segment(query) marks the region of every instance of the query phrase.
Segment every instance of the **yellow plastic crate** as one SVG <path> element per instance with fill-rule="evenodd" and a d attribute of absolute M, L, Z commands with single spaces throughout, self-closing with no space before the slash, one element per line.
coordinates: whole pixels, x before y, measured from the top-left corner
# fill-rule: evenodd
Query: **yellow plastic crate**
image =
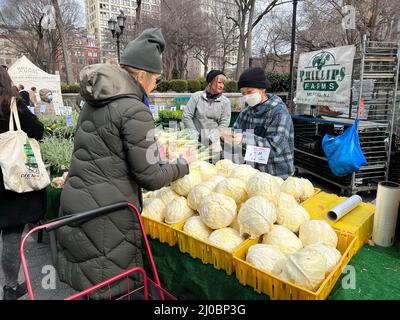
<path fill-rule="evenodd" d="M 337 249 L 341 252 L 342 256 L 340 261 L 334 269 L 326 278 L 317 291 L 313 292 L 289 282 L 283 280 L 271 274 L 261 270 L 250 264 L 245 261 L 246 255 L 249 247 L 257 243 L 261 242 L 261 238 L 253 240 L 249 240 L 247 243 L 234 253 L 234 261 L 236 276 L 241 284 L 251 286 L 257 293 L 265 293 L 273 300 L 323 300 L 327 298 L 335 285 L 345 267 L 355 253 L 356 237 L 350 234 L 336 230 L 338 237 L 338 245 Z"/>
<path fill-rule="evenodd" d="M 233 259 L 233 255 L 235 251 L 232 253 L 217 247 L 211 244 L 195 238 L 183 231 L 184 224 L 179 225 L 173 227 L 177 230 L 178 239 L 178 244 L 179 250 L 183 253 L 188 253 L 194 259 L 198 258 L 205 264 L 212 264 L 216 269 L 220 269 L 225 270 L 228 275 L 231 275 L 234 271 Z M 250 240 L 247 240 L 243 243 L 235 250 L 239 250 L 243 246 Z"/>
<path fill-rule="evenodd" d="M 175 225 L 170 225 L 162 222 L 156 221 L 146 217 L 142 217 L 143 221 L 145 230 L 147 235 L 149 235 L 153 239 L 158 239 L 162 243 L 167 243 L 171 246 L 177 245 L 178 240 L 177 235 L 177 231 L 172 227 Z"/>
<path fill-rule="evenodd" d="M 314 198 L 314 197 L 320 193 L 321 193 L 322 190 L 319 188 L 314 188 L 314 195 L 305 201 L 301 203 L 301 204 L 307 201 L 309 201 Z"/>
<path fill-rule="evenodd" d="M 348 198 L 344 197 L 340 197 L 334 194 L 329 194 L 321 191 L 320 193 L 309 199 L 301 205 L 309 212 L 311 219 L 323 220 L 330 224 L 335 229 L 344 231 L 354 235 L 357 237 L 356 246 L 356 252 L 360 249 L 372 235 L 374 214 L 375 210 L 375 205 L 368 203 L 362 203 L 337 222 L 333 222 L 327 219 L 327 212 L 334 207 Z"/>

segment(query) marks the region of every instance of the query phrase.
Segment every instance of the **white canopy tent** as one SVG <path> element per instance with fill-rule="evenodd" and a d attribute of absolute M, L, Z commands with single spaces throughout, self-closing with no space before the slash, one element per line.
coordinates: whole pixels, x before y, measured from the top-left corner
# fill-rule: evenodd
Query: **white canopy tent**
<path fill-rule="evenodd" d="M 59 109 L 63 104 L 61 90 L 61 83 L 60 76 L 47 73 L 38 67 L 29 60 L 26 56 L 23 56 L 15 62 L 9 69 L 8 72 L 15 86 L 16 85 L 22 83 L 27 91 L 32 87 L 37 87 L 37 93 L 44 88 L 51 90 L 53 94 L 53 103 L 57 114 L 59 113 Z M 40 99 L 38 95 L 38 100 Z"/>

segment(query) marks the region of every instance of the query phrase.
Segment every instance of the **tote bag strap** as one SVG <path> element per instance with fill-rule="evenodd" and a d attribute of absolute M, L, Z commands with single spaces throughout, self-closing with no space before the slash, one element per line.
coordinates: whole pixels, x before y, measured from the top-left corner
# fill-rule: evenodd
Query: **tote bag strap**
<path fill-rule="evenodd" d="M 15 97 L 12 97 L 10 105 L 10 111 L 9 127 L 9 131 L 14 131 L 14 122 L 13 120 L 14 118 L 17 128 L 18 131 L 21 131 L 21 127 L 18 113 L 16 101 Z"/>

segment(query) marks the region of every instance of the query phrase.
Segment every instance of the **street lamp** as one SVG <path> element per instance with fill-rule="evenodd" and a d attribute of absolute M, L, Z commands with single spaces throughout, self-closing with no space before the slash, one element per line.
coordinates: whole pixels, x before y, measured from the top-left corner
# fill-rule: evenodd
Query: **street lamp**
<path fill-rule="evenodd" d="M 118 64 L 120 61 L 120 42 L 119 38 L 123 33 L 125 26 L 126 21 L 126 17 L 123 12 L 124 11 L 120 10 L 120 14 L 117 16 L 117 20 L 113 17 L 112 16 L 108 22 L 109 29 L 112 33 L 112 37 L 117 39 L 117 46 Z M 116 31 L 117 23 L 119 28 L 120 31 Z"/>

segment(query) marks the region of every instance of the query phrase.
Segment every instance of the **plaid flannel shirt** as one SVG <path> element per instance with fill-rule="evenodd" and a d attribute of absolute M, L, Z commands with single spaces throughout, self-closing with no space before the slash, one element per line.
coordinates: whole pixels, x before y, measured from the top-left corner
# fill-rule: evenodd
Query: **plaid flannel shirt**
<path fill-rule="evenodd" d="M 241 112 L 234 125 L 234 130 L 241 130 L 243 133 L 243 149 L 246 145 L 250 145 L 271 148 L 269 159 L 267 165 L 256 163 L 255 166 L 259 170 L 284 179 L 294 174 L 294 133 L 293 122 L 285 104 L 278 96 L 268 94 L 268 100 L 264 103 L 255 107 L 247 107 Z"/>

